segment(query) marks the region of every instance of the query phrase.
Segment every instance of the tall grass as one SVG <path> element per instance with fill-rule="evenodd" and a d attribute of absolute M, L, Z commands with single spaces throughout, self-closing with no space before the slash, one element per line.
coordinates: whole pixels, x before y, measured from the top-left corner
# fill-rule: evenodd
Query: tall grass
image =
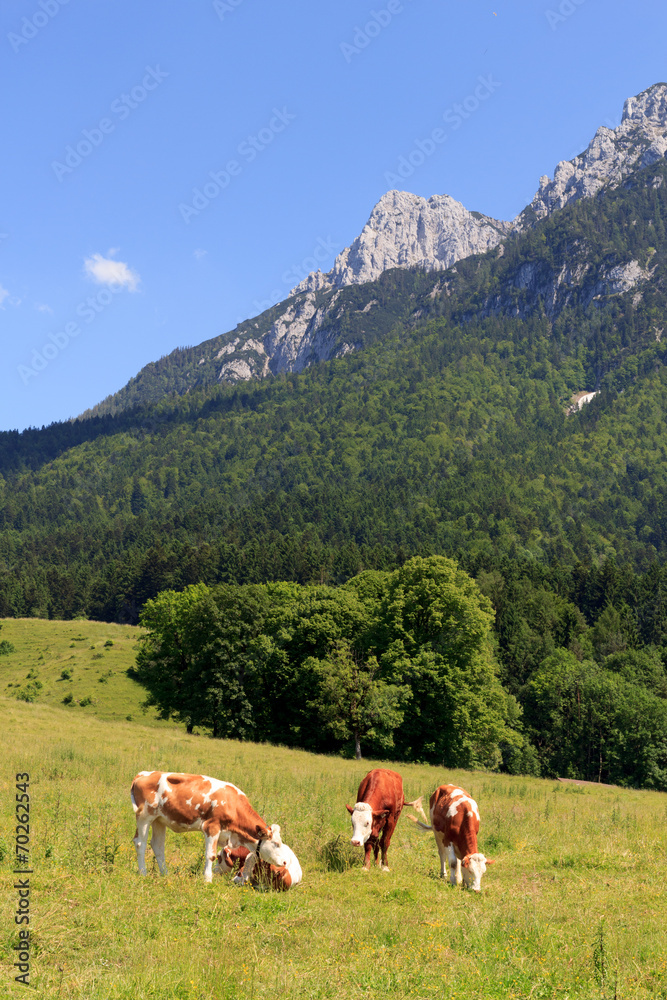
<path fill-rule="evenodd" d="M 667 795 L 642 791 L 573 786 L 538 780 L 399 764 L 408 798 L 426 794 L 445 781 L 459 782 L 477 798 L 482 816 L 480 849 L 494 859 L 478 896 L 442 883 L 433 837 L 401 818 L 389 854 L 391 873 L 360 870 L 361 851 L 352 850 L 346 802 L 354 801 L 359 780 L 372 764 L 318 756 L 282 748 L 208 739 L 126 722 L 105 722 L 73 710 L 7 699 L 0 701 L 2 769 L 0 850 L 4 883 L 0 951 L 8 998 L 28 995 L 12 978 L 14 892 L 11 888 L 13 778 L 16 771 L 31 772 L 33 867 L 32 922 L 34 996 L 64 1000 L 192 1000 L 361 997 L 434 998 L 667 998 Z M 268 822 L 281 822 L 285 840 L 296 851 L 304 870 L 304 884 L 285 895 L 238 889 L 222 876 L 206 887 L 201 874 L 202 836 L 167 834 L 168 876 L 137 876 L 129 786 L 136 771 L 153 768 L 205 772 L 237 783 Z"/>

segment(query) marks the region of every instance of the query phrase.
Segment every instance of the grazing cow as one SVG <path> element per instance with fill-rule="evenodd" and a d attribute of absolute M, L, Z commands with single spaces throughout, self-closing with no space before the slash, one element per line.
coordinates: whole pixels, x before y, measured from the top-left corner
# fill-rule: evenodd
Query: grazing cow
<path fill-rule="evenodd" d="M 146 875 L 145 854 L 149 829 L 152 824 L 151 846 L 161 874 L 166 872 L 164 852 L 166 828 L 179 832 L 202 831 L 205 841 L 205 862 L 204 878 L 206 882 L 212 882 L 212 868 L 221 834 L 232 847 L 244 846 L 249 848 L 247 867 L 250 875 L 258 854 L 262 860 L 281 868 L 287 863 L 287 856 L 283 849 L 279 825 L 268 826 L 251 806 L 245 794 L 233 784 L 203 775 L 146 771 L 136 775 L 131 788 L 131 796 L 137 827 L 134 841 L 140 875 Z"/>
<path fill-rule="evenodd" d="M 287 857 L 287 864 L 281 868 L 259 859 L 256 863 L 249 883 L 255 888 L 267 886 L 278 891 L 285 891 L 299 884 L 302 879 L 302 872 L 301 867 L 293 851 L 283 843 L 282 848 Z M 247 847 L 240 847 L 232 848 L 228 844 L 218 855 L 218 863 L 213 873 L 225 872 L 231 874 L 236 871 L 235 883 L 244 885 L 248 877 L 241 874 L 250 853 Z"/>
<path fill-rule="evenodd" d="M 423 829 L 433 831 L 441 863 L 441 877 L 445 878 L 447 865 L 450 870 L 450 881 L 453 886 L 464 882 L 466 887 L 476 891 L 481 891 L 481 877 L 486 871 L 486 865 L 494 862 L 478 852 L 477 842 L 480 820 L 477 804 L 466 791 L 455 785 L 449 784 L 438 787 L 430 798 L 430 809 L 431 825 L 427 825 L 411 815 L 410 819 Z M 421 797 L 412 804 L 426 820 Z"/>
<path fill-rule="evenodd" d="M 360 785 L 355 806 L 345 805 L 351 816 L 353 834 L 350 842 L 356 846 L 365 845 L 364 869 L 370 870 L 371 848 L 374 852 L 375 863 L 378 864 L 378 853 L 381 847 L 381 865 L 383 871 L 389 871 L 387 864 L 387 853 L 394 830 L 404 805 L 415 805 L 404 800 L 402 778 L 398 773 L 385 769 L 373 769 L 365 776 Z"/>

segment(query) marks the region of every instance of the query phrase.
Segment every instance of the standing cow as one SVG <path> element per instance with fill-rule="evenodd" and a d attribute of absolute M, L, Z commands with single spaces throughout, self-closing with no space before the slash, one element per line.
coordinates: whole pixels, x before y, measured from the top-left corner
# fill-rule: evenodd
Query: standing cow
<path fill-rule="evenodd" d="M 267 886 L 279 891 L 285 891 L 299 884 L 302 879 L 302 872 L 301 867 L 294 853 L 284 842 L 282 848 L 287 858 L 286 866 L 280 867 L 270 865 L 259 858 L 249 881 L 253 888 Z M 216 874 L 222 872 L 231 874 L 237 872 L 234 881 L 238 884 L 245 884 L 247 878 L 240 873 L 244 867 L 250 852 L 247 847 L 237 847 L 233 848 L 227 845 L 218 853 L 218 864 L 214 870 Z"/>
<path fill-rule="evenodd" d="M 404 805 L 414 805 L 414 802 L 406 802 L 404 798 L 402 779 L 398 773 L 387 769 L 373 769 L 365 776 L 360 785 L 355 806 L 345 805 L 351 816 L 353 834 L 350 842 L 356 846 L 365 845 L 364 869 L 370 870 L 371 848 L 374 852 L 375 863 L 378 864 L 378 853 L 381 848 L 381 865 L 383 871 L 389 871 L 387 864 L 387 853 L 394 830 Z"/>
<path fill-rule="evenodd" d="M 205 840 L 205 863 L 204 878 L 206 882 L 212 882 L 212 867 L 216 857 L 218 841 L 221 836 L 233 847 L 246 846 L 250 851 L 244 870 L 244 878 L 251 875 L 257 856 L 271 864 L 281 867 L 287 863 L 278 825 L 268 826 L 251 806 L 245 794 L 233 784 L 203 775 L 152 771 L 144 771 L 136 776 L 131 786 L 131 796 L 137 827 L 134 841 L 140 875 L 146 875 L 145 854 L 149 829 L 152 825 L 151 846 L 161 874 L 166 872 L 164 852 L 166 828 L 180 833 L 201 830 Z"/>
<path fill-rule="evenodd" d="M 430 809 L 431 825 L 427 825 L 411 815 L 410 819 L 423 829 L 433 831 L 441 863 L 441 877 L 446 878 L 446 867 L 450 868 L 450 881 L 453 886 L 464 882 L 465 886 L 475 891 L 481 891 L 481 880 L 487 865 L 494 862 L 478 852 L 477 838 L 480 822 L 479 810 L 477 804 L 466 791 L 455 785 L 449 784 L 438 787 L 430 798 Z M 421 797 L 413 804 L 426 820 Z"/>

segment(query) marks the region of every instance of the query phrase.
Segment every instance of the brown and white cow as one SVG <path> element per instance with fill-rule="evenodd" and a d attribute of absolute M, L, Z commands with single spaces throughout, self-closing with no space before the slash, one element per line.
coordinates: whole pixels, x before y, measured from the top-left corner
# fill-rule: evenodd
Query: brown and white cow
<path fill-rule="evenodd" d="M 287 856 L 287 864 L 281 868 L 259 859 L 256 863 L 249 881 L 253 888 L 269 887 L 278 891 L 285 891 L 299 884 L 302 879 L 302 870 L 295 853 L 283 842 L 283 850 Z M 235 884 L 243 884 L 248 880 L 241 874 L 250 853 L 247 847 L 238 847 L 232 848 L 227 844 L 218 855 L 218 864 L 214 870 L 215 874 L 222 872 L 232 874 L 236 873 L 234 880 Z"/>
<path fill-rule="evenodd" d="M 250 804 L 245 794 L 233 784 L 203 775 L 153 771 L 143 771 L 136 776 L 131 786 L 131 796 L 137 827 L 134 841 L 140 875 L 146 875 L 145 854 L 149 829 L 152 825 L 151 846 L 161 874 L 166 874 L 164 850 L 167 828 L 179 833 L 200 830 L 205 838 L 205 862 L 204 877 L 206 882 L 212 882 L 212 867 L 216 857 L 218 841 L 221 835 L 231 847 L 243 846 L 250 849 L 244 875 L 250 877 L 258 852 L 261 859 L 280 868 L 287 863 L 278 825 L 268 826 Z"/>
<path fill-rule="evenodd" d="M 383 871 L 389 871 L 387 864 L 387 854 L 393 833 L 404 805 L 414 805 L 414 802 L 406 802 L 404 798 L 402 778 L 398 773 L 387 769 L 373 769 L 363 778 L 358 790 L 357 801 L 354 807 L 345 805 L 351 816 L 353 834 L 350 842 L 356 846 L 365 846 L 364 869 L 370 870 L 371 848 L 374 852 L 375 863 L 378 864 L 378 853 L 381 848 L 381 865 Z"/>
<path fill-rule="evenodd" d="M 427 825 L 411 815 L 410 819 L 423 829 L 433 831 L 441 863 L 441 877 L 446 878 L 446 868 L 450 868 L 450 881 L 452 885 L 464 883 L 470 889 L 480 892 L 482 875 L 486 872 L 486 865 L 494 862 L 478 851 L 477 839 L 480 823 L 480 818 L 477 803 L 464 789 L 452 784 L 438 787 L 430 798 L 430 811 L 431 825 Z M 426 820 L 421 797 L 413 804 Z"/>

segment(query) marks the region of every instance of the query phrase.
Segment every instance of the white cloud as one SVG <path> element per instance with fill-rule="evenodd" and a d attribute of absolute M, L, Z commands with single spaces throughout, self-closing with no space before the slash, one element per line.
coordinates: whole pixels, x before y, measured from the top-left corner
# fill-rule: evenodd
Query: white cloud
<path fill-rule="evenodd" d="M 85 259 L 84 264 L 86 274 L 99 284 L 124 287 L 131 291 L 136 291 L 140 278 L 138 274 L 130 269 L 126 263 L 103 257 L 101 254 L 94 254 L 90 257 Z"/>
<path fill-rule="evenodd" d="M 207 255 L 208 251 L 207 251 L 203 249 L 199 248 L 194 250 L 194 257 L 198 260 L 202 259 L 203 257 Z"/>
<path fill-rule="evenodd" d="M 35 307 L 38 311 L 46 313 L 53 315 L 53 309 L 49 306 L 45 304 L 37 303 L 36 302 Z"/>
<path fill-rule="evenodd" d="M 5 300 L 9 297 L 10 292 L 0 284 L 0 307 L 4 308 L 4 304 Z"/>

